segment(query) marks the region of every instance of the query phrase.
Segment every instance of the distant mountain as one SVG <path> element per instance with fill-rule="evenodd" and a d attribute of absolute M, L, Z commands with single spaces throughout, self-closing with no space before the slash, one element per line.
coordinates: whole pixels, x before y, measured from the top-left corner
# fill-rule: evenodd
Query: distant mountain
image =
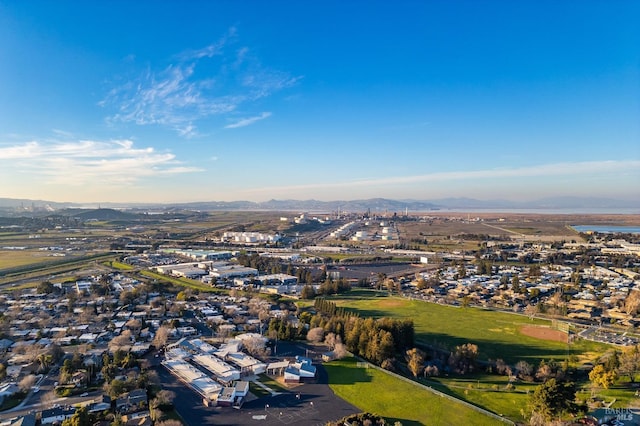
<path fill-rule="evenodd" d="M 74 203 L 64 203 L 48 201 L 40 200 L 22 199 L 4 198 L 0 198 L 0 208 L 17 208 L 30 209 L 35 208 L 45 208 L 48 206 L 54 209 L 58 209 L 63 208 L 70 207 L 74 205 Z"/>
<path fill-rule="evenodd" d="M 413 211 L 423 211 L 438 208 L 436 204 L 425 201 L 402 201 L 379 198 L 374 199 L 329 201 L 307 200 L 303 201 L 295 200 L 272 200 L 263 203 L 259 203 L 260 208 L 268 210 L 290 210 L 321 211 L 325 212 L 338 211 L 363 212 L 369 210 L 373 212 L 396 211 L 403 211 L 406 209 Z"/>
<path fill-rule="evenodd" d="M 629 209 L 636 208 L 640 208 L 640 201 L 625 200 L 591 197 L 575 197 L 569 196 L 567 197 L 552 197 L 536 200 L 535 203 L 542 208 L 548 207 L 551 208 L 561 208 L 565 209 L 570 208 L 581 208 L 585 209 L 590 208 L 604 209 L 609 208 L 625 208 Z"/>
<path fill-rule="evenodd" d="M 604 211 L 614 213 L 619 209 L 640 211 L 640 200 L 635 201 L 590 197 L 568 197 L 551 197 L 528 201 L 514 201 L 498 199 L 490 200 L 480 200 L 469 198 L 447 198 L 432 200 L 395 200 L 380 198 L 353 200 L 322 201 L 316 200 L 271 200 L 263 202 L 239 201 L 210 201 L 183 203 L 100 203 L 101 208 L 86 208 L 86 204 L 72 203 L 64 203 L 39 200 L 0 198 L 0 211 L 13 216 L 22 214 L 43 215 L 55 211 L 60 214 L 71 214 L 84 219 L 110 220 L 131 219 L 127 214 L 140 213 L 153 209 L 167 212 L 186 211 L 287 211 L 328 213 L 337 211 L 352 212 L 363 212 L 370 211 L 374 213 L 391 212 L 424 212 L 434 210 L 509 210 L 557 210 Z"/>
<path fill-rule="evenodd" d="M 448 209 L 480 209 L 484 210 L 497 209 L 504 209 L 525 210 L 529 209 L 542 210 L 591 210 L 595 211 L 606 210 L 613 212 L 617 209 L 640 209 L 640 201 L 623 200 L 592 197 L 583 197 L 568 196 L 564 197 L 551 197 L 528 201 L 515 201 L 499 199 L 489 200 L 479 200 L 467 198 L 451 198 L 432 200 L 436 204 L 443 206 Z"/>
<path fill-rule="evenodd" d="M 432 201 L 443 208 L 450 209 L 471 209 L 475 208 L 479 209 L 502 208 L 515 208 L 516 203 L 506 200 L 480 200 L 462 197 L 460 198 L 448 198 L 433 200 Z"/>
<path fill-rule="evenodd" d="M 115 220 L 133 220 L 139 217 L 138 215 L 133 213 L 107 208 L 100 208 L 98 209 L 65 209 L 58 212 L 59 214 L 78 218 L 84 220 L 114 221 Z"/>

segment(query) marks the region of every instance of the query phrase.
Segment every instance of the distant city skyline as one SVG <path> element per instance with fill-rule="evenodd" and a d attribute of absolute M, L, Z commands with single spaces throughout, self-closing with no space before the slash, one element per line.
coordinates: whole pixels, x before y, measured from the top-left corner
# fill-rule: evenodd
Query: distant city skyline
<path fill-rule="evenodd" d="M 288 199 L 347 200 L 375 198 L 426 200 L 453 197 L 523 201 L 562 196 L 640 200 L 640 3 L 636 1 L 490 1 L 312 2 L 274 1 L 158 2 L 0 1 L 0 197 L 69 202 L 172 202 Z"/>

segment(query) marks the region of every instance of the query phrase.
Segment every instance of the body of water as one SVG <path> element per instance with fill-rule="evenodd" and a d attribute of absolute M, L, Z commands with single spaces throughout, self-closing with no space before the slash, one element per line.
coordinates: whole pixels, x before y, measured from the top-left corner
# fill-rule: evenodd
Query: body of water
<path fill-rule="evenodd" d="M 587 232 L 610 233 L 627 233 L 640 234 L 640 226 L 627 226 L 605 225 L 572 225 L 572 228 L 579 232 Z"/>

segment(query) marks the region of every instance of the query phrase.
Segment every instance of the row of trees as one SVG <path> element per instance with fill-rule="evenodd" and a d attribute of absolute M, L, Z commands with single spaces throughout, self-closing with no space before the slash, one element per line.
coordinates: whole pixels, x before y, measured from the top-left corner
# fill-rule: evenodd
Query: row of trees
<path fill-rule="evenodd" d="M 345 317 L 351 315 L 347 310 L 343 307 L 338 308 L 335 302 L 330 301 L 324 298 L 316 298 L 314 302 L 314 307 L 317 312 L 324 315 L 328 317 L 335 317 L 333 316 L 341 317 Z"/>
<path fill-rule="evenodd" d="M 269 322 L 267 334 L 269 336 L 272 338 L 276 338 L 280 340 L 296 340 L 304 338 L 306 336 L 306 332 L 303 327 L 296 327 L 289 321 L 285 319 L 279 318 L 272 318 Z"/>
<path fill-rule="evenodd" d="M 244 253 L 240 253 L 237 257 L 238 263 L 246 267 L 249 267 L 257 269 L 260 271 L 271 273 L 281 273 L 285 272 L 282 268 L 280 259 L 271 257 L 260 256 L 256 253 L 250 254 Z"/>

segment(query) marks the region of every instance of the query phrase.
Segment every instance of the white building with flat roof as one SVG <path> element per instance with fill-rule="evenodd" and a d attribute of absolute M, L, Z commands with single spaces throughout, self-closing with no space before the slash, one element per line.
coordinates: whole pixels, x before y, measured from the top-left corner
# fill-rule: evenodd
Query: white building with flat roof
<path fill-rule="evenodd" d="M 262 362 L 251 356 L 241 352 L 233 352 L 226 355 L 225 359 L 232 364 L 240 368 L 241 373 L 257 375 L 266 372 L 266 364 Z"/>
<path fill-rule="evenodd" d="M 185 384 L 197 392 L 205 401 L 212 402 L 216 402 L 222 388 L 220 384 L 210 378 L 205 374 L 182 359 L 169 359 L 162 362 L 162 365 Z"/>
<path fill-rule="evenodd" d="M 215 376 L 216 380 L 225 384 L 240 379 L 240 371 L 229 364 L 212 355 L 206 354 L 193 355 L 192 359 L 195 363 L 209 371 Z"/>
<path fill-rule="evenodd" d="M 218 279 L 229 279 L 234 278 L 254 276 L 258 275 L 258 270 L 254 268 L 246 267 L 238 265 L 226 265 L 213 268 L 210 272 L 209 275 Z"/>

